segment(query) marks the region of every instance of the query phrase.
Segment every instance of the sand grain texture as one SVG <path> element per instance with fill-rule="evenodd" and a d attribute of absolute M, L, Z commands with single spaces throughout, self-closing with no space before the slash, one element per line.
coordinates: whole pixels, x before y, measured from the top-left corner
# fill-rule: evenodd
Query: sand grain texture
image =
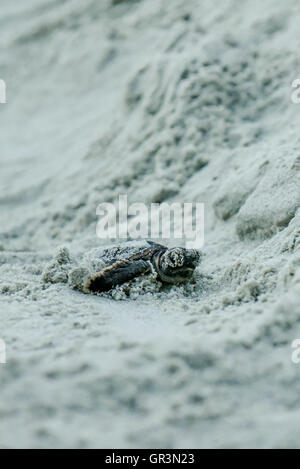
<path fill-rule="evenodd" d="M 7 343 L 7 366 L 0 365 L 0 448 L 21 447 L 121 448 L 150 447 L 299 448 L 299 367 L 291 363 L 291 342 L 300 337 L 300 179 L 299 146 L 300 107 L 291 102 L 291 84 L 300 72 L 299 1 L 226 1 L 210 3 L 199 0 L 82 1 L 28 0 L 22 6 L 1 0 L 0 77 L 7 82 L 8 103 L 0 106 L 0 216 L 0 335 Z M 150 290 L 127 301 L 84 295 L 67 288 L 62 268 L 61 277 L 45 285 L 41 276 L 59 249 L 65 247 L 78 256 L 100 244 L 95 235 L 97 204 L 113 201 L 126 192 L 130 202 L 199 201 L 206 203 L 206 243 L 196 285 L 189 290 L 175 287 L 164 293 Z"/>

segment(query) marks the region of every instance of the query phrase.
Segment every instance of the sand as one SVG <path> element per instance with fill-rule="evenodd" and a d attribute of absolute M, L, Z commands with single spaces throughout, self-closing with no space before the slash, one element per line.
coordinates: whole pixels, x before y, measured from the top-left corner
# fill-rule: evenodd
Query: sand
<path fill-rule="evenodd" d="M 17 7 L 8 0 L 1 0 L 0 78 L 7 84 L 7 103 L 0 105 L 1 218 L 0 239 L 0 336 L 7 344 L 7 365 L 0 365 L 0 448 L 163 448 L 299 448 L 299 417 L 300 367 L 292 362 L 292 342 L 300 337 L 300 168 L 299 145 L 300 105 L 293 104 L 291 83 L 300 75 L 299 1 L 286 0 L 282 6 L 276 0 L 258 1 L 147 0 L 115 2 L 107 0 L 28 0 Z M 130 298 L 85 295 L 71 289 L 64 282 L 45 283 L 42 277 L 60 249 L 66 248 L 75 256 L 105 243 L 96 237 L 97 204 L 117 201 L 119 194 L 127 194 L 129 202 L 205 202 L 205 243 L 195 285 L 158 291 L 147 287 Z"/>

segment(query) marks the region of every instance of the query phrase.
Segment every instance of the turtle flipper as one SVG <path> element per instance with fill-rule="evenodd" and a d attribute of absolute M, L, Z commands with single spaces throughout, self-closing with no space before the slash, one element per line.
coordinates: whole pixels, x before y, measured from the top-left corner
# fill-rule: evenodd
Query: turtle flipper
<path fill-rule="evenodd" d="M 84 287 L 84 292 L 89 293 L 98 293 L 105 292 L 110 290 L 114 287 L 125 283 L 139 276 L 147 273 L 151 271 L 151 267 L 150 263 L 144 260 L 123 260 L 112 265 L 88 279 Z"/>

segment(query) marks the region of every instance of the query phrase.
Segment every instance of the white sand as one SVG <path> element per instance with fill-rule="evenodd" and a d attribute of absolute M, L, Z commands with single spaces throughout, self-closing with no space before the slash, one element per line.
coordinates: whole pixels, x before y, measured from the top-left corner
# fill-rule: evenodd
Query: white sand
<path fill-rule="evenodd" d="M 208 3 L 201 0 L 151 0 L 129 1 L 113 6 L 109 0 L 28 0 L 17 6 L 9 0 L 1 0 L 0 77 L 7 82 L 7 105 L 0 105 L 1 216 L 0 239 L 0 336 L 7 344 L 7 366 L 0 365 L 0 447 L 227 447 L 299 447 L 300 366 L 291 363 L 291 342 L 300 337 L 300 167 L 299 144 L 300 106 L 291 103 L 291 82 L 300 75 L 299 1 L 222 0 Z M 197 201 L 206 203 L 206 240 L 196 288 L 189 294 L 181 288 L 162 294 L 148 294 L 126 302 L 78 294 L 63 284 L 43 285 L 40 275 L 61 245 L 76 253 L 97 246 L 95 210 L 99 202 L 116 200 L 119 193 L 127 193 L 131 202 Z"/>

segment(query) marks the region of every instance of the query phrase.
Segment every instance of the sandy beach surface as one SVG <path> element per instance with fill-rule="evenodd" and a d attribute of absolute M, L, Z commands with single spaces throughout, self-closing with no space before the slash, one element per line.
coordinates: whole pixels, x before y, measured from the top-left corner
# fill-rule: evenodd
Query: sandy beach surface
<path fill-rule="evenodd" d="M 16 4 L 8 0 L 1 0 L 0 78 L 7 84 L 7 104 L 0 104 L 0 337 L 6 342 L 7 364 L 0 366 L 0 448 L 299 448 L 300 394 L 300 364 L 292 363 L 292 342 L 300 337 L 300 104 L 292 103 L 292 81 L 300 77 L 300 1 L 223 0 L 210 2 L 199 0 L 149 0 L 113 2 L 109 0 L 29 0 Z M 56 280 L 45 282 L 45 273 L 62 247 L 80 258 L 84 252 L 108 242 L 96 237 L 97 205 L 102 202 L 115 202 L 120 194 L 127 194 L 129 202 L 200 202 L 205 204 L 205 244 L 194 284 L 155 291 L 142 286 L 132 298 L 85 295 Z"/>

